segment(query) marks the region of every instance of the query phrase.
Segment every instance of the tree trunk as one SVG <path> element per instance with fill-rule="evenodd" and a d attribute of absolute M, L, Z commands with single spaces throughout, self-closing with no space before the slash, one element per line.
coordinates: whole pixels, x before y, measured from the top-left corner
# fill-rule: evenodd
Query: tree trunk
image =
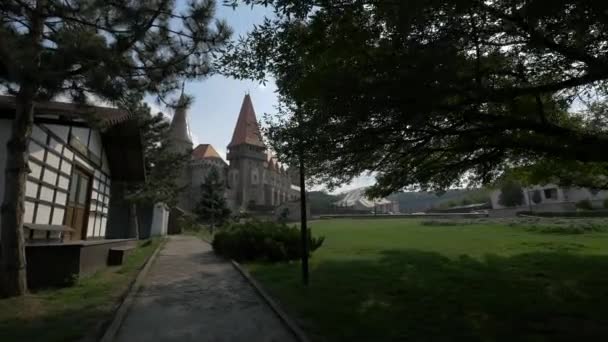
<path fill-rule="evenodd" d="M 12 127 L 11 137 L 7 144 L 7 156 L 4 187 L 4 196 L 0 214 L 1 218 L 0 253 L 1 275 L 2 275 L 0 292 L 1 296 L 17 296 L 25 294 L 27 290 L 25 247 L 23 225 L 26 178 L 29 172 L 28 161 L 29 155 L 28 146 L 32 131 L 34 114 L 33 90 L 23 86 L 17 97 L 16 112 Z"/>
<path fill-rule="evenodd" d="M 210 232 L 212 236 L 214 232 L 215 219 L 214 218 L 214 212 L 213 203 L 211 209 L 210 224 Z"/>
<path fill-rule="evenodd" d="M 304 159 L 303 150 L 300 154 L 299 166 L 300 180 L 300 198 L 301 220 L 301 252 L 302 274 L 302 281 L 305 286 L 307 286 L 309 281 L 309 265 L 308 261 L 309 255 L 309 251 L 308 240 L 309 242 L 307 223 L 306 192 L 305 173 Z"/>
<path fill-rule="evenodd" d="M 128 237 L 133 238 L 139 240 L 139 227 L 137 213 L 137 207 L 135 203 L 131 203 L 130 206 L 129 214 L 130 236 Z"/>
<path fill-rule="evenodd" d="M 39 86 L 39 75 L 41 43 L 44 26 L 43 9 L 46 4 L 46 0 L 37 0 L 35 9 L 30 13 L 30 27 L 29 38 L 31 42 L 32 56 L 31 60 L 22 61 L 26 65 L 21 75 L 19 92 L 16 97 L 15 118 L 13 122 L 11 136 L 7 144 L 7 155 L 5 173 L 4 196 L 0 211 L 0 296 L 18 296 L 27 293 L 27 280 L 25 246 L 23 226 L 26 178 L 30 171 L 28 164 L 29 155 L 28 146 L 30 140 L 34 119 L 34 102 Z"/>

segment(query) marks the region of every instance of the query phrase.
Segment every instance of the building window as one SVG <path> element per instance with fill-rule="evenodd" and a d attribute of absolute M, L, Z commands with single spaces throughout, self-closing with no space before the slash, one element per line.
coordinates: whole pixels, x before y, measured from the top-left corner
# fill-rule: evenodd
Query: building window
<path fill-rule="evenodd" d="M 32 171 L 27 178 L 25 211 L 24 218 L 26 223 L 32 223 L 58 225 L 66 224 L 65 220 L 67 215 L 68 199 L 73 203 L 79 201 L 83 206 L 86 202 L 86 194 L 75 191 L 77 183 L 71 187 L 70 182 L 75 170 L 74 163 L 75 154 L 63 139 L 54 135 L 53 131 L 43 126 L 35 126 L 36 136 L 30 141 L 29 148 L 36 154 L 30 155 L 29 166 Z M 99 170 L 95 170 L 92 185 L 92 194 L 90 211 L 91 217 L 89 221 L 95 224 L 101 234 L 96 234 L 92 231 L 88 232 L 88 236 L 99 237 L 104 237 L 105 227 L 103 223 L 108 211 L 110 184 L 109 178 Z M 54 125 L 56 131 L 62 128 L 65 136 L 69 135 L 69 126 Z M 84 164 L 89 162 L 80 158 Z M 93 172 L 89 175 L 93 178 Z M 102 200 L 106 203 L 98 203 Z"/>
<path fill-rule="evenodd" d="M 557 188 L 549 188 L 551 189 L 546 189 L 544 190 L 544 194 L 546 199 L 558 199 L 558 193 Z"/>

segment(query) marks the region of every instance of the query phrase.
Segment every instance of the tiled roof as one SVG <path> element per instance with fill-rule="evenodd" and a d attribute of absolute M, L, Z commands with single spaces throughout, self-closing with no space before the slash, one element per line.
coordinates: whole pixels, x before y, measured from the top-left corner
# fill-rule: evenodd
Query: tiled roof
<path fill-rule="evenodd" d="M 193 150 L 192 154 L 192 158 L 196 159 L 217 158 L 222 159 L 222 158 L 212 145 L 208 144 L 200 144 Z"/>
<path fill-rule="evenodd" d="M 252 102 L 249 94 L 247 94 L 244 99 L 242 105 L 230 144 L 227 146 L 229 147 L 246 144 L 262 147 L 265 147 L 262 138 Z"/>
<path fill-rule="evenodd" d="M 35 111 L 36 115 L 58 115 L 66 117 L 77 117 L 85 119 L 90 117 L 100 121 L 103 126 L 112 126 L 127 120 L 132 116 L 126 111 L 121 109 L 63 102 L 47 101 L 42 102 L 37 102 L 35 106 Z M 0 108 L 14 110 L 16 105 L 14 96 L 0 96 Z"/>

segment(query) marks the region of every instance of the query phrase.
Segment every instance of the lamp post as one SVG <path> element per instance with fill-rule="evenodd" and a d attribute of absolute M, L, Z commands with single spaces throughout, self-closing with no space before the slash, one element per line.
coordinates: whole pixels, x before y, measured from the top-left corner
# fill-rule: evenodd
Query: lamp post
<path fill-rule="evenodd" d="M 299 148 L 299 172 L 301 215 L 301 254 L 302 276 L 302 282 L 306 287 L 309 281 L 308 252 L 309 248 L 308 243 L 307 214 L 306 209 L 306 197 L 304 155 L 304 135 L 301 129 L 303 120 L 300 106 L 298 106 L 297 118 L 298 122 L 298 127 L 300 131 Z"/>

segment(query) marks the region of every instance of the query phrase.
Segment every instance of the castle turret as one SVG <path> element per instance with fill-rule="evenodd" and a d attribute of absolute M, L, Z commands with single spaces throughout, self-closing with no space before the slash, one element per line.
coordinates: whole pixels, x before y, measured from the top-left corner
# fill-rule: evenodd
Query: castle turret
<path fill-rule="evenodd" d="M 230 170 L 229 174 L 230 182 L 235 189 L 235 201 L 236 209 L 246 209 L 252 206 L 261 205 L 265 205 L 265 192 L 263 178 L 266 146 L 263 142 L 262 137 L 250 96 L 247 94 L 244 98 L 231 141 L 228 147 L 228 151 L 227 158 L 230 163 Z"/>
<path fill-rule="evenodd" d="M 188 101 L 184 94 L 183 87 L 182 92 L 173 116 L 169 132 L 168 142 L 170 150 L 174 153 L 189 155 L 191 154 L 193 146 L 187 114 L 188 106 Z M 192 178 L 190 164 L 186 163 L 180 173 L 179 180 L 176 182 L 179 187 L 191 188 Z M 189 211 L 193 209 L 191 197 L 192 196 L 191 191 L 185 190 L 180 193 L 178 200 L 178 206 L 182 209 Z"/>
<path fill-rule="evenodd" d="M 188 119 L 187 108 L 188 110 L 188 102 L 182 89 L 182 92 L 173 116 L 169 132 L 169 143 L 172 148 L 173 152 L 177 153 L 188 154 L 192 151 L 193 145 Z"/>
<path fill-rule="evenodd" d="M 239 115 L 230 144 L 228 146 L 229 149 L 244 145 L 248 145 L 260 148 L 263 155 L 265 150 L 265 145 L 262 140 L 262 137 L 253 106 L 250 95 L 248 93 L 244 98 Z"/>

